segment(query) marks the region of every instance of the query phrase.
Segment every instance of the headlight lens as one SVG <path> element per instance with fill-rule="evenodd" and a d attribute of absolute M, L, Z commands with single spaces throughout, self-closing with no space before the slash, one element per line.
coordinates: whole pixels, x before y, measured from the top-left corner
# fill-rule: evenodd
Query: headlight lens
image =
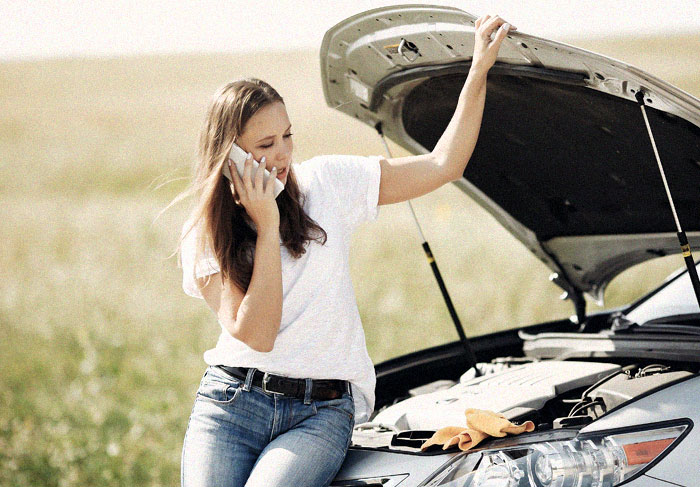
<path fill-rule="evenodd" d="M 422 486 L 429 487 L 612 487 L 632 477 L 670 447 L 688 427 L 684 424 L 627 432 L 617 432 L 561 441 L 553 441 L 500 449 L 460 454 L 428 479 Z"/>

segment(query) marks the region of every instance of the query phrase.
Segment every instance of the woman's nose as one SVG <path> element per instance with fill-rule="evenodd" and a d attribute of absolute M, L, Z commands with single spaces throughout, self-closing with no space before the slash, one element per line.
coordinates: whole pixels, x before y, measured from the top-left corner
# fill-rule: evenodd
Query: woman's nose
<path fill-rule="evenodd" d="M 291 154 L 291 149 L 289 148 L 286 148 L 279 150 L 276 155 L 276 161 L 282 162 L 286 162 L 290 158 Z"/>

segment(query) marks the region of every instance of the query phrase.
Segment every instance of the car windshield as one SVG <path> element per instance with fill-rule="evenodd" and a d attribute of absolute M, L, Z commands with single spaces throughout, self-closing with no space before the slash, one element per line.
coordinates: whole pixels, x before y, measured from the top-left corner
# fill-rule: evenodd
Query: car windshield
<path fill-rule="evenodd" d="M 638 324 L 643 324 L 650 321 L 670 316 L 675 316 L 689 314 L 697 314 L 700 310 L 687 271 L 671 279 L 669 283 L 640 303 L 627 313 L 627 319 Z"/>

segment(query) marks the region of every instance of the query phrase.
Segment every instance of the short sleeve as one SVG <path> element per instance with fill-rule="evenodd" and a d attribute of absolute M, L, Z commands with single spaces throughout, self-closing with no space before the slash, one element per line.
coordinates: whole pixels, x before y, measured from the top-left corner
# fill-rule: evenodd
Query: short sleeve
<path fill-rule="evenodd" d="M 319 166 L 319 182 L 323 188 L 333 189 L 329 192 L 334 197 L 341 216 L 348 227 L 352 228 L 365 221 L 374 220 L 378 214 L 378 202 L 381 171 L 380 162 L 382 156 L 371 156 L 336 155 L 332 156 L 320 156 L 316 162 Z"/>
<path fill-rule="evenodd" d="M 181 265 L 183 272 L 183 290 L 187 295 L 198 298 L 204 299 L 196 283 L 195 279 L 220 272 L 220 268 L 218 262 L 210 249 L 206 248 L 204 255 L 200 255 L 198 260 L 196 259 L 198 227 L 194 227 L 182 240 L 180 255 Z M 183 229 L 183 233 L 189 226 L 187 223 Z"/>

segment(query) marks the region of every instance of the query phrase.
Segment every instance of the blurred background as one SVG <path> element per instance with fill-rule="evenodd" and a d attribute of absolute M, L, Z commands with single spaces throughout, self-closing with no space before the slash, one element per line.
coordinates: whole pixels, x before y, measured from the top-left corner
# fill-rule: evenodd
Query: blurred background
<path fill-rule="evenodd" d="M 198 130 L 210 97 L 221 84 L 242 76 L 257 76 L 270 82 L 284 96 L 293 126 L 296 162 L 324 153 L 383 154 L 384 150 L 374 130 L 325 106 L 320 81 L 318 51 L 324 31 L 350 15 L 391 2 L 269 1 L 245 2 L 4 2 L 0 7 L 0 189 L 0 327 L 0 486 L 179 485 L 179 464 L 182 441 L 197 385 L 205 367 L 201 353 L 214 345 L 220 327 L 204 302 L 184 295 L 174 250 L 189 201 L 156 216 L 188 184 Z M 415 208 L 469 336 L 571 315 L 571 303 L 559 301 L 560 290 L 548 281 L 549 270 L 451 184 L 415 201 Z M 700 97 L 700 12 L 696 1 L 656 2 L 525 2 L 520 1 L 432 2 L 455 6 L 477 15 L 497 12 L 524 32 L 565 42 L 633 64 Z M 371 358 L 377 363 L 407 352 L 455 340 L 456 334 L 424 256 L 407 204 L 382 207 L 378 220 L 364 225 L 354 236 L 352 274 Z M 620 306 L 645 292 L 683 263 L 679 256 L 670 256 L 630 269 L 608 286 L 605 307 Z M 405 154 L 391 143 L 395 155 Z"/>

